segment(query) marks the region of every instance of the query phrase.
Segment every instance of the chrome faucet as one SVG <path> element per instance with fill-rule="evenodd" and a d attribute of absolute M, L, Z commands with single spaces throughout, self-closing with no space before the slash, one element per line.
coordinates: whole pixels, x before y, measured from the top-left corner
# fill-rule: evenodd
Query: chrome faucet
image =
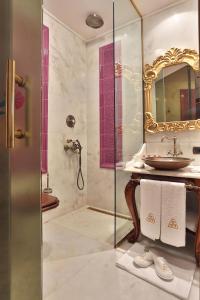
<path fill-rule="evenodd" d="M 172 140 L 173 142 L 173 151 L 169 150 L 171 151 L 168 151 L 167 155 L 173 155 L 171 156 L 176 157 L 183 154 L 183 153 L 182 151 L 178 151 L 177 148 L 177 137 L 175 136 L 171 138 L 167 137 L 168 136 L 164 136 L 161 138 L 161 142 L 164 142 L 164 140 Z"/>

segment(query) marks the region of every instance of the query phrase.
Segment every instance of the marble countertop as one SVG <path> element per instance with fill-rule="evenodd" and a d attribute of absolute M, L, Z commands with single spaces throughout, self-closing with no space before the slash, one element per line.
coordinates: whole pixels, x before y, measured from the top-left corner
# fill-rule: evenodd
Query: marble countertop
<path fill-rule="evenodd" d="M 119 169 L 125 171 L 123 172 L 128 172 L 140 174 L 156 175 L 163 176 L 175 177 L 186 178 L 196 179 L 200 179 L 200 165 L 199 168 L 199 172 L 196 171 L 197 167 L 195 166 L 190 166 L 182 169 L 170 171 L 167 171 L 157 170 L 148 166 L 144 166 L 146 167 L 141 169 L 133 167 L 123 168 Z"/>

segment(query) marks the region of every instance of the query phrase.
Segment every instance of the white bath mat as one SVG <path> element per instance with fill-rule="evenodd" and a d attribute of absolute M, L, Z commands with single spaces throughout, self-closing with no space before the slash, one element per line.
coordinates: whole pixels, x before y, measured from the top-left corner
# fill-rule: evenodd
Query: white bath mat
<path fill-rule="evenodd" d="M 163 280 L 158 277 L 155 272 L 154 265 L 147 268 L 140 268 L 134 265 L 134 257 L 144 253 L 144 245 L 136 243 L 117 261 L 117 266 L 126 271 L 141 278 L 150 283 L 182 299 L 188 299 L 196 267 L 194 260 L 190 256 L 184 255 L 181 249 L 179 254 L 177 248 L 176 251 L 173 251 L 171 246 L 168 250 L 167 246 L 166 248 L 158 246 L 158 247 L 155 246 L 152 250 L 155 254 L 159 256 L 163 256 L 168 261 L 169 265 L 173 271 L 175 276 L 172 282 L 168 282 Z"/>

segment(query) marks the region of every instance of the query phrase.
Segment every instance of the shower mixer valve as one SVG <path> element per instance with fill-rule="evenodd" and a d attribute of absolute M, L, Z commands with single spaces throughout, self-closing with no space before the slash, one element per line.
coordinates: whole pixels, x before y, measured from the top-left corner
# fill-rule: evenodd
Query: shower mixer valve
<path fill-rule="evenodd" d="M 82 147 L 78 139 L 74 140 L 70 139 L 67 139 L 64 145 L 64 149 L 67 153 L 69 150 L 77 154 L 79 158 L 78 161 L 79 162 L 78 165 L 77 182 L 77 186 L 79 190 L 83 190 L 84 188 L 84 180 L 82 170 Z"/>
<path fill-rule="evenodd" d="M 66 152 L 70 150 L 75 153 L 78 153 L 76 152 L 80 153 L 82 149 L 82 147 L 79 141 L 77 140 L 67 139 L 64 145 L 64 149 Z"/>

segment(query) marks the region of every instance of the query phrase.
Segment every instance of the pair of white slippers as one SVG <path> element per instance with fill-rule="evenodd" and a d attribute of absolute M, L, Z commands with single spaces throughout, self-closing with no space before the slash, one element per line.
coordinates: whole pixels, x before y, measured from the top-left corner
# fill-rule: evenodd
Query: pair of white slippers
<path fill-rule="evenodd" d="M 146 252 L 142 255 L 141 256 L 137 256 L 134 258 L 134 262 L 138 267 L 145 268 L 149 267 L 150 265 L 154 264 L 156 273 L 160 278 L 164 280 L 171 281 L 174 279 L 174 275 L 172 271 L 168 265 L 166 260 L 165 259 L 165 258 L 157 256 L 153 253 L 151 251 L 147 251 L 149 252 Z"/>

